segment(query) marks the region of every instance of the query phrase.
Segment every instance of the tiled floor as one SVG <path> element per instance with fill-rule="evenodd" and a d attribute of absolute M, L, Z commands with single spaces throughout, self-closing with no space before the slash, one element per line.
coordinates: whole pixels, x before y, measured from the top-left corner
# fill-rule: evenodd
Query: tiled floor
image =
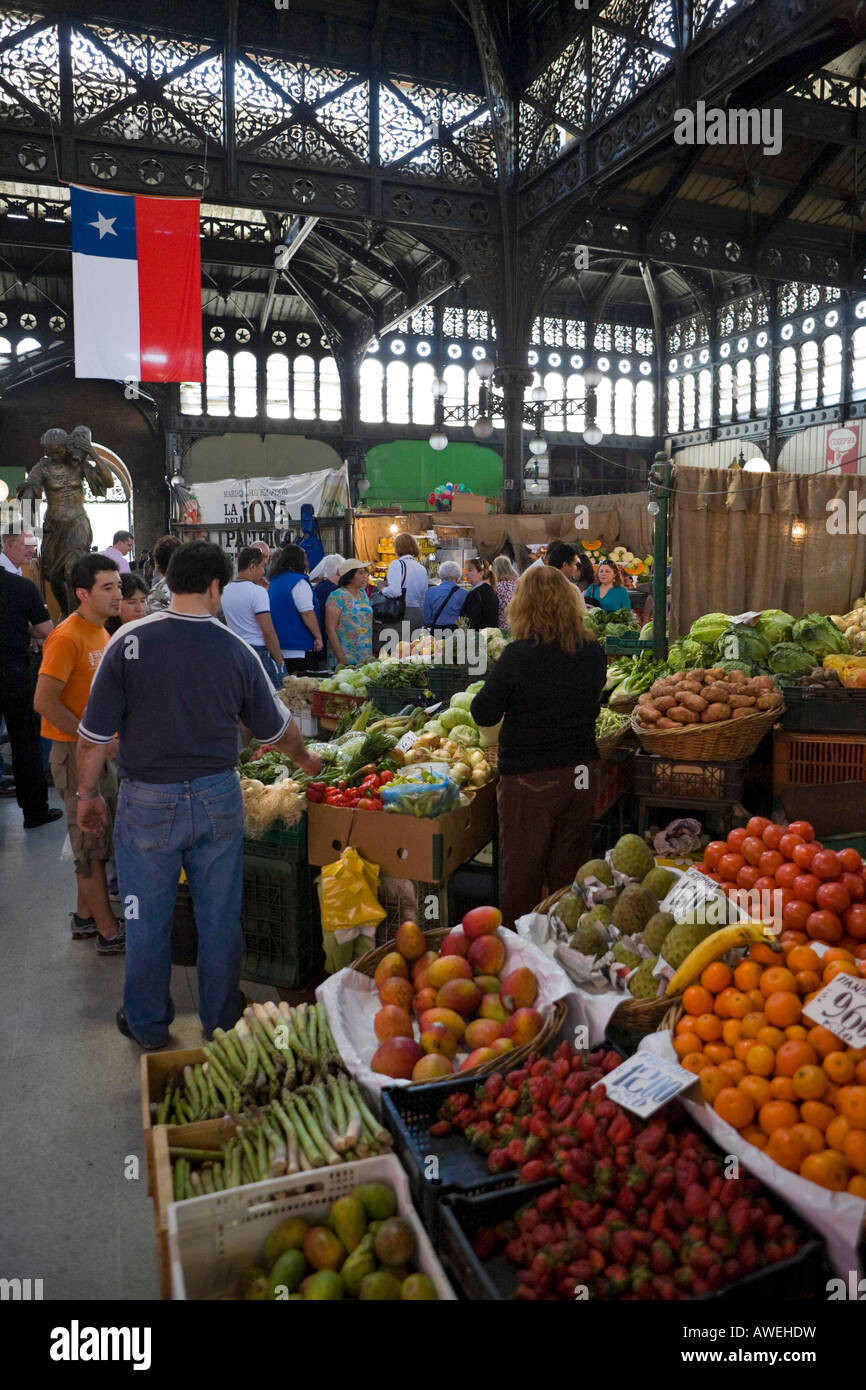
<path fill-rule="evenodd" d="M 42 1278 L 45 1299 L 154 1299 L 159 1297 L 151 1200 L 147 1196 L 140 1109 L 140 1049 L 117 1032 L 114 1016 L 122 997 L 123 958 L 97 957 L 93 941 L 72 941 L 68 915 L 75 903 L 72 863 L 59 859 L 66 834 L 63 821 L 26 833 L 15 800 L 0 800 L 0 1277 Z M 200 1046 L 195 969 L 174 968 L 172 987 L 176 1013 L 172 1036 L 174 1047 Z M 275 990 L 248 984 L 244 989 L 253 999 L 277 998 Z M 138 1176 L 129 1177 L 131 1156 L 138 1159 Z"/>

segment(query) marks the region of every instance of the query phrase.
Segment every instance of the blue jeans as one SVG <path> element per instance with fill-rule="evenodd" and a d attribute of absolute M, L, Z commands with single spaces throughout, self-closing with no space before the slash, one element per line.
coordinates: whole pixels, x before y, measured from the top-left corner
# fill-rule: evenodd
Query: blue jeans
<path fill-rule="evenodd" d="M 276 690 L 282 690 L 284 673 L 282 666 L 278 667 L 276 663 L 265 646 L 256 646 L 252 649 L 257 653 L 267 674 Z"/>
<path fill-rule="evenodd" d="M 234 770 L 181 783 L 153 784 L 125 779 L 121 782 L 115 823 L 114 854 L 126 921 L 126 973 L 123 1005 L 130 1031 L 140 1043 L 151 1046 L 163 1044 L 175 1014 L 170 994 L 172 921 L 181 867 L 186 871 L 198 933 L 199 1018 L 207 1035 L 217 1026 L 229 1030 L 241 1014 L 239 983 L 243 952 L 241 914 L 243 883 L 243 809 L 239 780 Z"/>

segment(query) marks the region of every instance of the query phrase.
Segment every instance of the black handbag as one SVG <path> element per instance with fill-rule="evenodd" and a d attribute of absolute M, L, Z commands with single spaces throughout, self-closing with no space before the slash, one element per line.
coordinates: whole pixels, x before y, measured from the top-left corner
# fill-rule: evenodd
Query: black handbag
<path fill-rule="evenodd" d="M 404 618 L 406 606 L 406 562 L 401 559 L 400 563 L 402 568 L 403 580 L 400 597 L 385 596 L 381 591 L 376 591 L 370 601 L 374 616 L 381 623 L 399 622 Z"/>

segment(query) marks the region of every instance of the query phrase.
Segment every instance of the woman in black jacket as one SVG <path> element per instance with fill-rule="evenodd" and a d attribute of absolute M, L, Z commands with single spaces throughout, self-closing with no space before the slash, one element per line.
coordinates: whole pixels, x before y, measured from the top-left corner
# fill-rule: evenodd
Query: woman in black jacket
<path fill-rule="evenodd" d="M 468 560 L 465 569 L 465 578 L 471 586 L 461 610 L 460 617 L 466 619 L 469 628 L 475 630 L 498 626 L 498 601 L 495 588 L 489 583 L 487 565 L 478 557 Z"/>
<path fill-rule="evenodd" d="M 590 857 L 594 788 L 594 768 L 598 755 L 594 731 L 607 672 L 604 652 L 582 616 L 579 593 L 561 572 L 546 566 L 528 569 L 519 581 L 508 611 L 513 639 L 496 663 L 472 703 L 470 712 L 478 725 L 491 726 L 503 721 L 499 739 L 499 828 L 503 865 L 502 913 L 508 928 L 549 893 L 570 885 L 579 866 Z"/>

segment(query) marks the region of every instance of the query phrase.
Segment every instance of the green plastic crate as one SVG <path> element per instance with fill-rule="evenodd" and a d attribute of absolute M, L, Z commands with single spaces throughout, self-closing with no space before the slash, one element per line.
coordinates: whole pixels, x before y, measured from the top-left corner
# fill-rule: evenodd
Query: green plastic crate
<path fill-rule="evenodd" d="M 286 827 L 280 822 L 270 827 L 261 837 L 253 838 L 248 836 L 244 837 L 244 855 L 261 859 L 274 859 L 292 863 L 305 864 L 307 859 L 307 820 L 305 815 L 293 827 Z"/>
<path fill-rule="evenodd" d="M 244 979 L 285 989 L 301 988 L 322 967 L 323 958 L 317 899 L 313 885 L 314 871 L 305 864 L 245 856 L 242 913 L 245 953 L 242 975 Z"/>

